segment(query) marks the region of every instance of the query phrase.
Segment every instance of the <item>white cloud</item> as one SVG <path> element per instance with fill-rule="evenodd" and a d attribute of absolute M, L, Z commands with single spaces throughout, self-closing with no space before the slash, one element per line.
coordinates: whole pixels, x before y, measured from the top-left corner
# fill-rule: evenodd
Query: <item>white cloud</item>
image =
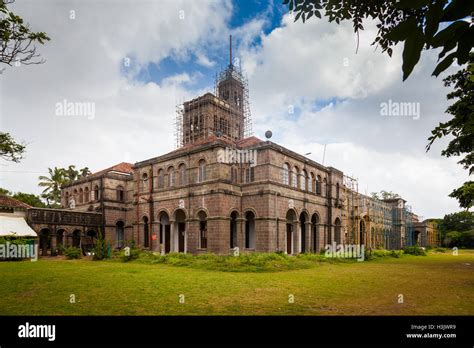
<path fill-rule="evenodd" d="M 443 113 L 447 105 L 441 79 L 430 78 L 436 57 L 426 53 L 407 82 L 401 83 L 401 51 L 397 48 L 392 59 L 369 46 L 376 30 L 370 26 L 361 34 L 358 54 L 356 38 L 350 25 L 338 25 L 316 20 L 295 24 L 285 15 L 280 26 L 265 36 L 263 29 L 268 22 L 264 15 L 251 19 L 239 28 L 227 27 L 233 11 L 231 1 L 217 2 L 166 1 L 162 2 L 120 1 L 119 6 L 106 2 L 15 2 L 14 9 L 31 23 L 34 29 L 46 31 L 53 40 L 39 49 L 47 60 L 46 64 L 9 69 L 1 76 L 1 128 L 12 133 L 15 138 L 29 142 L 27 157 L 21 164 L 3 165 L 0 186 L 16 191 L 39 192 L 37 176 L 48 167 L 74 165 L 98 170 L 122 161 L 137 161 L 163 154 L 173 148 L 175 104 L 202 93 L 205 89 L 195 87 L 201 76 L 193 73 L 176 73 L 157 83 L 140 83 L 133 78 L 151 63 L 158 63 L 167 56 L 187 62 L 195 58 L 198 64 L 207 67 L 214 66 L 215 51 L 227 45 L 227 33 L 232 33 L 239 43 L 235 55 L 242 58 L 243 67 L 249 76 L 251 105 L 257 136 L 271 127 L 276 141 L 300 153 L 312 152 L 310 157 L 321 163 L 326 143 L 325 165 L 331 165 L 359 178 L 362 191 L 392 190 L 403 195 L 421 216 L 438 216 L 457 210 L 457 203 L 446 195 L 465 180 L 466 174 L 453 160 L 438 157 L 445 141 L 440 142 L 426 155 L 424 148 L 431 129 L 446 118 Z M 382 117 L 379 103 L 389 100 L 420 103 L 421 111 L 420 119 Z M 55 116 L 54 105 L 63 100 L 96 103 L 95 118 Z M 295 106 L 296 114 L 288 114 L 289 105 Z M 76 12 L 76 20 L 69 19 L 71 9 Z M 259 46 L 253 45 L 255 38 L 259 38 Z M 128 57 L 130 66 L 124 65 Z"/>

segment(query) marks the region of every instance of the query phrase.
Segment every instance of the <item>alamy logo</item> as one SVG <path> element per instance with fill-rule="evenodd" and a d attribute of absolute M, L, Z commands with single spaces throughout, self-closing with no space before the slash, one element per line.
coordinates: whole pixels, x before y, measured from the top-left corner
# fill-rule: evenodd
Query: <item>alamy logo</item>
<path fill-rule="evenodd" d="M 55 325 L 41 325 L 29 324 L 27 321 L 25 324 L 18 327 L 18 337 L 23 338 L 46 338 L 50 341 L 55 341 Z"/>
<path fill-rule="evenodd" d="M 338 244 L 337 245 L 335 241 L 331 244 L 326 245 L 325 250 L 325 257 L 332 258 L 355 258 L 359 261 L 364 261 L 365 255 L 365 246 L 357 244 Z"/>
<path fill-rule="evenodd" d="M 0 259 L 25 259 L 29 258 L 33 261 L 37 261 L 38 257 L 38 244 L 18 244 L 7 242 L 4 244 L 0 244 Z"/>
<path fill-rule="evenodd" d="M 224 149 L 219 149 L 217 152 L 217 163 L 238 164 L 250 164 L 252 167 L 257 165 L 257 150 L 244 149 L 242 150 L 235 149 L 228 147 Z"/>
<path fill-rule="evenodd" d="M 420 102 L 395 102 L 390 99 L 389 98 L 388 102 L 382 102 L 380 105 L 380 114 L 383 116 L 395 116 L 411 117 L 415 120 L 418 120 L 420 117 Z"/>
<path fill-rule="evenodd" d="M 95 115 L 95 102 L 71 102 L 65 99 L 63 101 L 55 104 L 55 114 L 58 116 L 86 116 L 89 120 L 94 119 Z"/>

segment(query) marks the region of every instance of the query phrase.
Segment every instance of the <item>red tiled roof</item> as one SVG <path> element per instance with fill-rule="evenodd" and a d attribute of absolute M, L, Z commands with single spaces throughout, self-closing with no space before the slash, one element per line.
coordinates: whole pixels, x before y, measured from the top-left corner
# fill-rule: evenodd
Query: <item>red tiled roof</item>
<path fill-rule="evenodd" d="M 133 173 L 133 164 L 125 162 L 120 163 L 113 166 L 99 171 L 91 174 L 88 176 L 99 176 L 108 172 L 113 171 L 124 173 Z"/>
<path fill-rule="evenodd" d="M 246 138 L 236 142 L 239 147 L 247 147 L 259 144 L 263 141 L 262 140 L 254 136 L 253 136 Z"/>
<path fill-rule="evenodd" d="M 31 206 L 25 203 L 10 197 L 4 195 L 0 195 L 0 207 L 17 208 L 26 209 L 31 208 Z"/>

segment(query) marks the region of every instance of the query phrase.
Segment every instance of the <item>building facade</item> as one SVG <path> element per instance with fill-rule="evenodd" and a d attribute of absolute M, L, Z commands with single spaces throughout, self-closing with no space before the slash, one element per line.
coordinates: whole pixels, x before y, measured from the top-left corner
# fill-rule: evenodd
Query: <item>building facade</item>
<path fill-rule="evenodd" d="M 403 199 L 379 200 L 359 194 L 341 170 L 324 166 L 271 141 L 249 136 L 250 122 L 247 84 L 241 72 L 233 65 L 231 56 L 229 66 L 217 77 L 215 94 L 207 93 L 183 104 L 178 110 L 177 149 L 164 155 L 130 164 L 122 163 L 81 179 L 62 188 L 62 205 L 65 211 L 94 215 L 94 224 L 100 219 L 99 226 L 82 228 L 82 236 L 90 231 L 103 233 L 107 242 L 118 249 L 132 241 L 140 247 L 161 253 L 180 252 L 197 254 L 208 252 L 227 254 L 239 248 L 240 252 L 268 252 L 281 251 L 290 254 L 319 251 L 332 242 L 341 243 L 363 244 L 371 248 L 399 249 L 416 242 L 426 246 L 436 244 L 436 229 L 424 229 L 426 237 L 414 238 L 411 232 L 415 223 L 413 214 L 407 210 Z M 75 240 L 67 237 L 63 243 Z"/>

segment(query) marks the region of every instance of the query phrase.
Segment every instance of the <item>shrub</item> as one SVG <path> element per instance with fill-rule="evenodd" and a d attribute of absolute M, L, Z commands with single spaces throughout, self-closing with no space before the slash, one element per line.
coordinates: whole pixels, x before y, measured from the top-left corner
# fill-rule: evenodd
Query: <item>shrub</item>
<path fill-rule="evenodd" d="M 65 255 L 67 259 L 78 259 L 82 257 L 82 253 L 80 248 L 74 247 L 71 246 L 64 249 L 64 255 Z"/>
<path fill-rule="evenodd" d="M 129 253 L 127 254 L 126 250 L 127 247 L 120 251 L 120 257 L 121 261 L 125 262 L 137 259 L 138 258 L 139 258 L 143 251 L 137 248 L 128 247 Z"/>
<path fill-rule="evenodd" d="M 408 246 L 403 249 L 404 253 L 418 256 L 426 256 L 426 251 L 422 248 L 417 245 L 413 245 L 415 246 Z"/>

